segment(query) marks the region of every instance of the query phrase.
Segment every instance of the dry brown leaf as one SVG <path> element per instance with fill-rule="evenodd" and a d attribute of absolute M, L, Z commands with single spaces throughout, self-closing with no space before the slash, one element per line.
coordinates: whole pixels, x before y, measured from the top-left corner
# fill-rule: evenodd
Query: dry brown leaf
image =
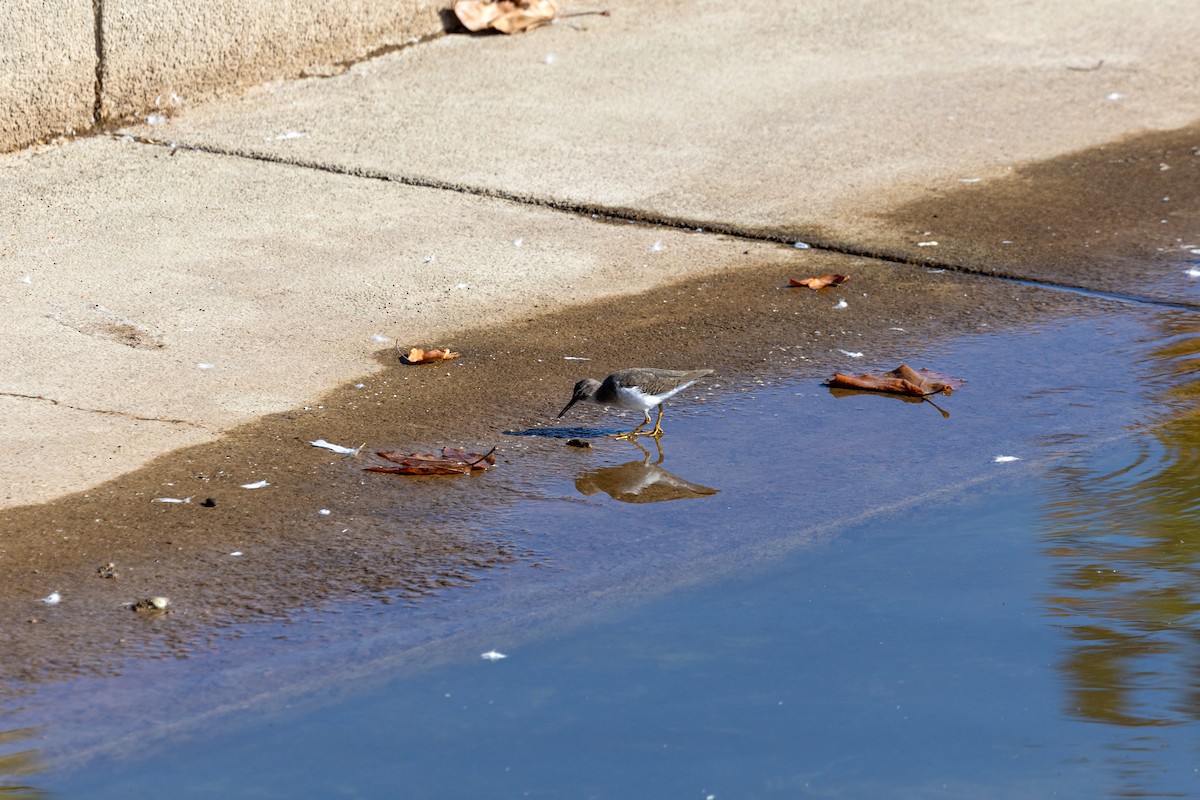
<path fill-rule="evenodd" d="M 818 277 L 803 279 L 790 279 L 789 284 L 792 287 L 806 287 L 815 291 L 828 286 L 835 286 L 840 285 L 850 280 L 850 276 L 838 274 L 828 274 Z"/>
<path fill-rule="evenodd" d="M 493 29 L 508 34 L 522 32 L 551 22 L 557 14 L 557 0 L 456 0 L 452 6 L 455 14 L 464 27 L 473 32 L 489 29 Z"/>
<path fill-rule="evenodd" d="M 827 385 L 833 388 L 851 389 L 892 393 L 915 397 L 926 397 L 933 394 L 942 393 L 950 395 L 953 390 L 960 388 L 964 381 L 935 373 L 926 369 L 915 370 L 903 364 L 892 371 L 878 374 L 866 373 L 856 377 L 836 372 Z"/>
<path fill-rule="evenodd" d="M 448 348 L 427 350 L 421 348 L 413 347 L 407 355 L 401 354 L 400 359 L 403 364 L 413 365 L 435 363 L 460 357 L 461 354 L 457 352 L 451 352 Z"/>
<path fill-rule="evenodd" d="M 409 454 L 392 451 L 376 453 L 381 457 L 399 466 L 379 466 L 367 467 L 364 471 L 409 475 L 431 475 L 468 474 L 474 471 L 485 471 L 495 464 L 495 448 L 485 454 L 471 453 L 458 448 L 444 447 L 440 455 L 415 453 Z"/>

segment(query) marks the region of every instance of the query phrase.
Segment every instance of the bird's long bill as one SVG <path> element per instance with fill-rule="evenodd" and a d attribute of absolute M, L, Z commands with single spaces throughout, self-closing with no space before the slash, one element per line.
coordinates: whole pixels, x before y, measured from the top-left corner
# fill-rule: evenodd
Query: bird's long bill
<path fill-rule="evenodd" d="M 557 418 L 562 418 L 569 409 L 580 399 L 580 395 L 574 395 L 571 399 L 557 416 Z"/>

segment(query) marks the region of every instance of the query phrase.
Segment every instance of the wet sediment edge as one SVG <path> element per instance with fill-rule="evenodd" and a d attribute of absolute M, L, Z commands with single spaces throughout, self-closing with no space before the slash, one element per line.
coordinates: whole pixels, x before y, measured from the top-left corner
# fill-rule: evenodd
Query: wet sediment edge
<path fill-rule="evenodd" d="M 715 367 L 724 394 L 783 378 L 819 381 L 847 364 L 837 345 L 854 341 L 883 367 L 966 333 L 991 332 L 1036 321 L 1048 313 L 1080 307 L 1080 299 L 1044 291 L 1032 302 L 1026 289 L 985 279 L 935 273 L 825 254 L 806 254 L 800 267 L 791 248 L 774 248 L 720 275 L 537 317 L 517 325 L 464 332 L 451 343 L 465 355 L 451 365 L 401 367 L 391 350 L 380 354 L 387 365 L 362 388 L 339 388 L 308 410 L 279 414 L 239 428 L 220 440 L 162 456 L 143 469 L 61 501 L 3 512 L 4 554 L 0 566 L 0 618 L 7 633 L 4 684 L 23 690 L 8 699 L 18 706 L 42 685 L 78 677 L 120 674 L 133 659 L 184 658 L 218 649 L 223 638 L 258 620 L 282 620 L 319 610 L 338 598 L 359 597 L 374 602 L 430 602 L 492 570 L 531 560 L 510 532 L 484 522 L 537 489 L 517 478 L 500 489 L 475 478 L 364 483 L 357 465 L 308 445 L 314 439 L 426 450 L 442 443 L 484 449 L 497 441 L 514 461 L 536 445 L 504 438 L 503 431 L 550 423 L 577 377 L 632 365 Z M 839 294 L 785 288 L 788 269 L 847 271 L 855 276 L 844 291 L 854 302 L 852 317 L 835 308 Z M 176 598 L 172 614 L 148 620 L 122 604 L 152 594 Z M 317 507 L 362 509 L 367 501 L 387 506 L 386 514 L 367 511 L 326 521 L 313 515 Z M 361 651 L 345 654 L 348 666 L 407 657 L 369 655 Z M 247 475 L 269 478 L 270 494 L 240 490 Z M 66 599 L 53 609 L 31 602 L 52 587 Z M 194 498 L 191 504 L 153 504 L 164 491 Z M 520 472 L 520 465 L 501 464 L 498 481 Z M 111 562 L 120 576 L 109 580 L 97 572 Z M 418 640 L 409 643 L 414 660 L 430 642 Z M 243 548 L 254 551 L 254 559 L 228 557 Z M 212 509 L 198 504 L 209 495 L 217 501 Z M 567 355 L 587 357 L 591 362 L 565 361 Z M 598 599 L 602 587 L 578 600 Z M 74 754 L 100 752 L 94 745 Z"/>
<path fill-rule="evenodd" d="M 462 531 L 460 522 L 496 510 L 478 483 L 397 483 L 388 498 L 397 508 L 415 509 L 408 519 L 365 519 L 351 534 L 311 524 L 313 505 L 352 505 L 369 493 L 339 459 L 306 447 L 316 437 L 357 445 L 369 429 L 370 445 L 426 449 L 445 443 L 479 448 L 502 439 L 504 430 L 543 424 L 562 406 L 564 390 L 585 372 L 599 376 L 612 369 L 636 365 L 715 368 L 725 388 L 788 377 L 817 381 L 846 364 L 835 345 L 856 341 L 875 356 L 870 368 L 885 368 L 961 335 L 1022 326 L 1060 310 L 1107 303 L 1106 298 L 1043 290 L 1035 285 L 914 268 L 905 256 L 881 261 L 838 253 L 799 250 L 732 233 L 714 236 L 732 245 L 729 271 L 644 293 L 563 310 L 497 329 L 470 329 L 450 343 L 465 356 L 451 367 L 401 368 L 390 350 L 381 353 L 382 372 L 365 379 L 369 391 L 339 388 L 313 406 L 238 427 L 220 440 L 164 455 L 142 469 L 56 502 L 0 511 L 4 535 L 0 568 L 0 615 L 6 635 L 5 685 L 27 690 L 8 699 L 18 704 L 39 686 L 80 676 L 118 674 L 131 659 L 191 656 L 254 620 L 287 618 L 341 597 L 366 596 L 381 603 L 397 598 L 418 603 L 527 557 L 503 531 Z M 787 276 L 850 271 L 856 278 L 843 290 L 854 303 L 850 314 L 832 309 L 839 293 L 785 289 Z M 149 622 L 128 611 L 126 600 L 160 592 L 183 600 L 178 612 Z M 270 475 L 274 489 L 268 497 L 236 491 L 247 475 Z M 183 508 L 150 503 L 169 484 L 198 501 Z M 271 555 L 268 561 L 237 561 L 225 557 L 248 540 Z M 69 599 L 52 611 L 30 603 L 52 586 Z M 923 205 L 891 220 L 897 230 L 928 211 Z M 116 582 L 98 576 L 98 568 L 112 562 L 121 574 Z M 200 497 L 211 494 L 219 501 L 214 509 L 197 508 Z M 588 363 L 563 361 L 568 354 L 593 359 Z"/>

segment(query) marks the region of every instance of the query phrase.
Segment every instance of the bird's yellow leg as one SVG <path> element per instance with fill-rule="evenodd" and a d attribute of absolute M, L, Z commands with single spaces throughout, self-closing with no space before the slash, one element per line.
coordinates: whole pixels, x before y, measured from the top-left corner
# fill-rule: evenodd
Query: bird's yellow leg
<path fill-rule="evenodd" d="M 648 434 L 656 438 L 663 436 L 663 431 L 661 427 L 661 421 L 665 408 L 665 403 L 659 405 L 658 413 L 654 429 Z M 649 415 L 647 411 L 647 422 L 649 422 Z"/>
<path fill-rule="evenodd" d="M 633 440 L 638 436 L 641 429 L 650 423 L 650 415 L 648 410 L 644 412 L 645 418 L 643 422 L 627 433 L 617 434 L 612 435 L 612 438 L 624 440 Z"/>

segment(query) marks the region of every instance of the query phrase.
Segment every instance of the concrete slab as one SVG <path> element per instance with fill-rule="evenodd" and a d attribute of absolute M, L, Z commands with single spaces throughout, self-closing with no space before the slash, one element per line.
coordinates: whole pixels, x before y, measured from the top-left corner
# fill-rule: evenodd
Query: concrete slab
<path fill-rule="evenodd" d="M 235 101 L 189 110 L 164 126 L 137 129 L 137 133 L 216 149 L 524 197 L 568 206 L 612 208 L 636 217 L 786 236 L 845 240 L 864 233 L 857 221 L 934 190 L 957 189 L 960 179 L 998 180 L 1023 163 L 1103 144 L 1133 132 L 1176 128 L 1196 119 L 1194 75 L 1200 70 L 1200 19 L 1187 1 L 1135 6 L 1118 0 L 1038 6 L 994 1 L 951 10 L 941 3 L 825 2 L 783 5 L 765 0 L 735 3 L 704 1 L 618 3 L 609 18 L 584 18 L 517 37 L 453 36 L 358 66 L 345 76 L 266 87 Z"/>
<path fill-rule="evenodd" d="M 5 0 L 0 18 L 0 109 L 0 152 L 21 147 L 53 134 L 68 134 L 90 129 L 95 104 L 96 60 L 96 43 L 92 1 L 88 0 Z"/>

